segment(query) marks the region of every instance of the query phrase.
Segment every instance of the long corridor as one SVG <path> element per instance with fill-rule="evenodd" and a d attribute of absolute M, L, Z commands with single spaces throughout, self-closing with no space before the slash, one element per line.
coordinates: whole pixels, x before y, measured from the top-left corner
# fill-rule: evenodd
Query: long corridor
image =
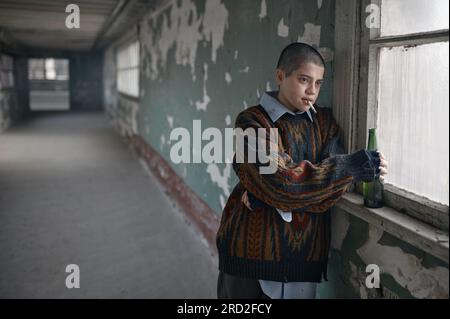
<path fill-rule="evenodd" d="M 45 112 L 20 125 L 14 126 L 0 136 L 0 298 L 216 298 L 217 262 L 180 213 L 174 208 L 155 178 L 148 174 L 120 136 L 114 130 L 103 112 Z M 66 284 L 66 267 L 69 263 L 78 265 L 80 272 L 80 288 L 67 289 Z"/>

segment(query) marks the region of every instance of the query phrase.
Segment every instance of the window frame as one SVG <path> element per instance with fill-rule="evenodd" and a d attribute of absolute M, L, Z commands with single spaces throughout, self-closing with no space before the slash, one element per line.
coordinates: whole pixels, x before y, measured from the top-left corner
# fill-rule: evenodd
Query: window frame
<path fill-rule="evenodd" d="M 139 100 L 140 98 L 140 91 L 141 81 L 140 77 L 141 51 L 141 42 L 136 38 L 131 40 L 126 41 L 115 48 L 115 52 L 116 74 L 116 89 L 119 94 L 130 99 Z M 134 69 L 138 71 L 137 95 L 133 95 L 128 92 L 121 91 L 119 88 L 119 75 L 121 71 L 134 70 Z M 138 60 L 136 66 L 130 66 L 123 68 L 119 68 L 119 64 L 118 60 L 119 58 L 119 54 L 121 50 L 126 50 L 127 48 L 137 42 L 138 50 Z"/>
<path fill-rule="evenodd" d="M 70 78 L 70 62 L 68 58 L 43 57 L 28 57 L 27 60 L 27 66 L 28 72 L 27 77 L 28 81 L 47 81 L 52 82 L 50 81 L 59 82 L 68 82 Z M 55 70 L 55 78 L 53 79 L 48 77 L 48 72 L 46 64 L 46 61 L 51 59 L 55 61 L 60 60 L 66 61 L 67 65 L 67 77 L 63 79 L 59 78 L 58 80 L 56 73 L 56 67 Z M 43 78 L 39 79 L 39 78 L 30 77 L 30 60 L 41 60 L 43 64 L 42 70 L 43 72 Z"/>
<path fill-rule="evenodd" d="M 449 29 L 404 35 L 380 37 L 379 28 L 367 28 L 365 24 L 368 13 L 366 9 L 368 5 L 373 4 L 379 7 L 378 23 L 381 23 L 381 0 L 336 0 L 336 35 L 335 40 L 336 60 L 334 88 L 334 111 L 336 119 L 343 129 L 347 151 L 352 152 L 366 147 L 368 135 L 368 128 L 376 126 L 378 107 L 378 85 L 379 51 L 380 47 L 405 46 L 410 46 L 449 40 Z M 384 191 L 385 205 L 420 221 L 448 232 L 449 206 L 438 203 L 419 195 L 404 190 L 389 184 L 385 184 Z M 362 183 L 357 183 L 352 190 L 358 194 L 362 194 Z"/>

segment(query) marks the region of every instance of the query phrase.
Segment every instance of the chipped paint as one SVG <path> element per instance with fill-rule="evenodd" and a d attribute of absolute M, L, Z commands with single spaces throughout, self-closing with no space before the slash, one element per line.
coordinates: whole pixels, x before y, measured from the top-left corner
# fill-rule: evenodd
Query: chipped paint
<path fill-rule="evenodd" d="M 288 26 L 284 24 L 284 18 L 281 18 L 278 25 L 278 36 L 283 37 L 287 37 L 289 34 L 289 28 Z"/>
<path fill-rule="evenodd" d="M 225 75 L 225 81 L 228 83 L 226 84 L 230 84 L 232 80 L 231 76 L 229 72 L 226 72 Z"/>
<path fill-rule="evenodd" d="M 234 57 L 235 60 L 239 59 L 238 58 L 238 50 L 235 50 Z"/>
<path fill-rule="evenodd" d="M 212 42 L 212 47 L 211 58 L 213 62 L 216 62 L 217 54 L 218 49 L 223 46 L 223 40 L 225 31 L 228 27 L 228 11 L 225 6 L 221 2 L 220 0 L 207 0 L 205 8 L 205 14 L 203 22 L 203 32 L 206 38 Z"/>
<path fill-rule="evenodd" d="M 224 197 L 221 193 L 221 195 L 219 195 L 219 199 L 221 208 L 224 209 L 224 208 L 226 204 L 226 202 Z"/>
<path fill-rule="evenodd" d="M 319 10 L 322 6 L 322 0 L 317 0 L 317 5 Z"/>
<path fill-rule="evenodd" d="M 446 295 L 448 297 L 449 286 L 448 275 L 449 277 L 448 268 L 438 266 L 429 268 L 425 268 L 422 264 L 422 260 L 412 254 L 408 254 L 398 247 L 382 245 L 379 242 L 383 234 L 382 230 L 372 225 L 369 225 L 369 239 L 362 247 L 357 250 L 358 255 L 368 264 L 370 263 L 377 264 L 383 272 L 391 275 L 399 285 L 407 289 L 415 298 L 441 298 Z"/>
<path fill-rule="evenodd" d="M 227 199 L 230 194 L 230 188 L 229 181 L 231 173 L 231 169 L 232 165 L 231 163 L 226 164 L 221 175 L 220 169 L 217 164 L 213 163 L 208 164 L 206 172 L 210 175 L 211 181 L 219 186 L 223 193 L 219 195 L 219 200 L 221 204 L 222 210 L 225 205 L 225 195 Z"/>
<path fill-rule="evenodd" d="M 268 92 L 272 91 L 271 84 L 270 86 L 270 81 L 267 81 L 266 84 L 266 91 Z"/>
<path fill-rule="evenodd" d="M 231 125 L 231 119 L 230 115 L 226 115 L 225 120 L 225 122 L 227 126 Z"/>
<path fill-rule="evenodd" d="M 162 16 L 162 24 L 159 30 L 156 30 L 156 18 L 152 15 L 147 16 L 141 24 L 141 33 L 146 35 L 140 38 L 141 45 L 145 53 L 142 58 L 145 66 L 144 73 L 146 77 L 152 80 L 155 80 L 161 77 L 160 71 L 165 69 L 169 58 L 168 53 L 171 48 L 175 46 L 175 63 L 184 66 L 189 65 L 191 70 L 192 80 L 196 81 L 195 68 L 198 46 L 200 42 L 205 40 L 211 43 L 212 47 L 211 56 L 211 61 L 216 62 L 217 56 L 217 52 L 223 45 L 223 40 L 224 34 L 228 26 L 228 12 L 225 6 L 218 0 L 211 0 L 206 2 L 204 15 L 198 15 L 196 3 L 191 0 L 183 0 L 178 7 L 178 1 L 173 1 L 167 10 L 170 10 L 170 20 L 164 13 Z"/>
<path fill-rule="evenodd" d="M 173 128 L 173 117 L 169 115 L 166 116 L 168 117 L 166 117 L 169 124 L 169 127 L 172 128 Z"/>
<path fill-rule="evenodd" d="M 267 5 L 265 0 L 262 0 L 261 2 L 261 6 L 259 16 L 260 20 L 267 16 Z"/>
<path fill-rule="evenodd" d="M 298 38 L 298 42 L 302 42 L 318 47 L 320 46 L 321 26 L 322 25 L 317 25 L 308 22 L 304 24 L 304 30 L 303 35 L 299 36 Z"/>
<path fill-rule="evenodd" d="M 239 72 L 244 73 L 248 73 L 250 69 L 250 68 L 251 67 L 247 66 L 243 69 L 239 70 Z"/>
<path fill-rule="evenodd" d="M 195 102 L 195 103 L 197 110 L 201 110 L 206 111 L 208 105 L 211 100 L 207 93 L 206 87 L 208 76 L 208 64 L 204 63 L 204 72 L 203 91 L 203 97 L 201 101 L 199 101 Z"/>
<path fill-rule="evenodd" d="M 231 172 L 231 164 L 227 163 L 226 165 L 225 163 L 225 167 L 223 170 L 223 174 L 220 173 L 220 170 L 217 164 L 213 163 L 207 165 L 207 172 L 210 176 L 212 182 L 218 185 L 222 190 L 225 196 L 229 196 L 230 195 L 230 191 L 229 180 Z"/>
<path fill-rule="evenodd" d="M 350 272 L 346 275 L 348 275 L 348 281 L 354 290 L 361 299 L 368 299 L 379 298 L 380 296 L 379 290 L 375 289 L 370 289 L 366 287 L 365 281 L 367 277 L 368 273 L 365 272 L 365 268 L 360 268 L 350 260 L 348 261 L 350 268 Z"/>

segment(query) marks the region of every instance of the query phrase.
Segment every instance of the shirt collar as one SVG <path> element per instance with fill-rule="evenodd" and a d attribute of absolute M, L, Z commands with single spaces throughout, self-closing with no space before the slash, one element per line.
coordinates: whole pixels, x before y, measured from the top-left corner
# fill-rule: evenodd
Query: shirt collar
<path fill-rule="evenodd" d="M 281 116 L 287 113 L 294 115 L 302 114 L 305 112 L 298 112 L 294 113 L 288 109 L 276 99 L 278 91 L 272 91 L 264 93 L 260 100 L 260 104 L 266 111 L 273 122 L 277 121 Z M 306 112 L 312 123 L 313 119 L 309 109 Z"/>

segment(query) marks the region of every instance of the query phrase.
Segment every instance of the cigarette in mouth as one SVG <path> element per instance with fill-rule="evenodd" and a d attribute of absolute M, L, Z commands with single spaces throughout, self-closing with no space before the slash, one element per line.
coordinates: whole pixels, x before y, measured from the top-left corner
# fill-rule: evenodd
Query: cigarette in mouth
<path fill-rule="evenodd" d="M 317 112 L 314 107 L 310 101 L 308 101 L 308 103 L 310 107 L 314 112 L 314 113 L 318 113 Z"/>

